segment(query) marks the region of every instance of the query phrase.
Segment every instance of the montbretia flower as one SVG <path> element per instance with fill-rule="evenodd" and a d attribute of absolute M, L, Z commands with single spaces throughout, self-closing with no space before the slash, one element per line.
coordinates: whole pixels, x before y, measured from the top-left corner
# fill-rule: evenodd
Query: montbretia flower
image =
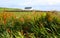
<path fill-rule="evenodd" d="M 54 13 L 53 15 L 50 11 L 49 14 L 48 12 L 46 16 L 49 22 L 52 21 L 53 21 L 53 19 L 54 15 L 53 17 Z"/>
<path fill-rule="evenodd" d="M 3 18 L 6 19 L 7 17 L 7 13 L 3 13 Z"/>
<path fill-rule="evenodd" d="M 8 30 L 6 31 L 10 33 L 12 31 L 10 29 L 6 29 Z"/>
<path fill-rule="evenodd" d="M 24 22 L 24 18 L 22 17 L 18 20 L 20 20 L 20 22 Z"/>
<path fill-rule="evenodd" d="M 4 20 L 3 23 L 6 24 L 6 20 Z"/>

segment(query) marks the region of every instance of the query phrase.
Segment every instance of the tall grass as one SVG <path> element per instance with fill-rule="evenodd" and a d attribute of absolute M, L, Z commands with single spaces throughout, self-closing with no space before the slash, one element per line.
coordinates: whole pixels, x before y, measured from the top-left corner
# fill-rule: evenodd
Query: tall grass
<path fill-rule="evenodd" d="M 50 12 L 44 13 L 41 12 L 37 13 L 35 11 L 29 14 L 28 13 L 26 14 L 21 13 L 24 15 L 19 14 L 19 16 L 15 16 L 15 14 L 13 13 L 9 13 L 3 12 L 5 13 L 0 13 L 0 38 L 60 38 L 60 29 L 59 31 L 60 27 L 59 28 L 60 24 L 60 17 L 54 13 Z"/>

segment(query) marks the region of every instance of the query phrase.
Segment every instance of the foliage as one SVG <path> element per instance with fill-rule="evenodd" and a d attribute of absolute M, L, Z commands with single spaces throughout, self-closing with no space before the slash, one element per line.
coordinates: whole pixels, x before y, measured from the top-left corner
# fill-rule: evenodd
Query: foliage
<path fill-rule="evenodd" d="M 23 15 L 19 14 L 22 16 L 16 16 L 12 13 L 7 13 L 3 12 L 5 13 L 0 13 L 0 38 L 59 38 L 60 36 L 60 32 L 59 28 L 60 30 L 59 24 L 60 26 L 60 20 L 59 16 L 54 13 L 50 12 L 46 13 L 42 13 L 38 12 L 40 13 L 33 12 L 29 14 L 25 14 Z"/>

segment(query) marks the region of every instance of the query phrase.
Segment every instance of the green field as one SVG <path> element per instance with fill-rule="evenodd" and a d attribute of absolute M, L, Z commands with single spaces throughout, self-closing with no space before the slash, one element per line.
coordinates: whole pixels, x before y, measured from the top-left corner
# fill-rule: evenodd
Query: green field
<path fill-rule="evenodd" d="M 47 12 L 34 12 L 36 11 L 30 12 L 5 12 L 6 9 L 7 10 L 15 10 L 11 8 L 5 8 L 5 9 L 4 11 L 4 8 L 0 8 L 0 38 L 60 38 L 60 13 L 56 12 L 53 13 L 52 11 L 50 12 L 45 11 Z"/>

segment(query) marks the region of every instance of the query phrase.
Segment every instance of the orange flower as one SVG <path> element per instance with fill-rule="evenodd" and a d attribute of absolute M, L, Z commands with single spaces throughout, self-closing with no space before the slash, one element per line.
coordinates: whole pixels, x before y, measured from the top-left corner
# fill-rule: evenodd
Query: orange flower
<path fill-rule="evenodd" d="M 6 31 L 10 33 L 12 31 L 10 29 L 6 29 L 8 30 Z"/>
<path fill-rule="evenodd" d="M 54 14 L 53 15 L 50 11 L 48 14 L 47 12 L 47 18 L 49 22 L 53 20 Z"/>
<path fill-rule="evenodd" d="M 4 20 L 8 17 L 7 16 L 3 16 Z"/>
<path fill-rule="evenodd" d="M 6 19 L 7 17 L 7 13 L 3 13 L 3 18 Z"/>
<path fill-rule="evenodd" d="M 13 18 L 16 19 L 17 18 L 14 14 Z"/>
<path fill-rule="evenodd" d="M 24 22 L 24 18 L 23 17 L 19 19 L 21 20 L 19 21 Z"/>
<path fill-rule="evenodd" d="M 7 13 L 7 17 L 9 18 L 13 15 L 11 13 Z"/>
<path fill-rule="evenodd" d="M 6 20 L 2 21 L 5 23 L 3 24 L 6 24 Z"/>

